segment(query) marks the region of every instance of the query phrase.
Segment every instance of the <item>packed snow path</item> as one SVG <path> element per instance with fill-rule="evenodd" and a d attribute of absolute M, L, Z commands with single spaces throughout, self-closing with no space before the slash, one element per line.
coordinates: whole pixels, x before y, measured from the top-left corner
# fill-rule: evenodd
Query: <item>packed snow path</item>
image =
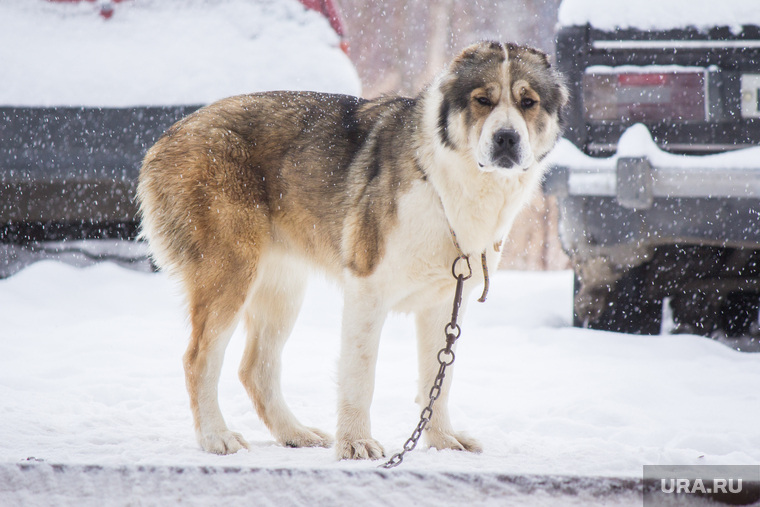
<path fill-rule="evenodd" d="M 711 340 L 694 336 L 632 336 L 570 328 L 572 272 L 498 272 L 493 276 L 491 293 L 486 304 L 470 303 L 458 349 L 451 406 L 455 426 L 482 440 L 483 455 L 417 448 L 397 471 L 377 471 L 377 462 L 337 462 L 331 449 L 288 449 L 276 444 L 253 410 L 235 372 L 245 339 L 240 328 L 231 341 L 220 383 L 220 402 L 230 428 L 245 435 L 252 448 L 227 457 L 203 453 L 195 442 L 181 365 L 188 332 L 181 295 L 166 275 L 134 272 L 106 263 L 82 270 L 54 262 L 41 262 L 0 283 L 0 505 L 37 501 L 42 506 L 57 497 L 64 504 L 115 498 L 114 504 L 136 495 L 136 504 L 161 503 L 158 490 L 191 505 L 201 497 L 197 484 L 206 483 L 211 492 L 244 501 L 246 484 L 274 503 L 281 486 L 358 502 L 392 498 L 411 483 L 407 501 L 427 488 L 446 498 L 447 484 L 459 483 L 465 498 L 494 501 L 509 493 L 553 500 L 567 481 L 583 495 L 605 498 L 611 489 L 620 492 L 615 501 L 635 505 L 643 464 L 757 464 L 760 460 L 760 354 L 740 353 Z M 304 423 L 334 432 L 336 405 L 335 384 L 342 300 L 337 288 L 315 277 L 294 333 L 285 350 L 283 387 L 289 404 Z M 419 408 L 415 405 L 416 351 L 411 317 L 397 316 L 388 320 L 381 341 L 376 390 L 372 410 L 373 434 L 391 454 L 399 449 L 418 421 Z M 98 492 L 98 484 L 111 485 Z"/>

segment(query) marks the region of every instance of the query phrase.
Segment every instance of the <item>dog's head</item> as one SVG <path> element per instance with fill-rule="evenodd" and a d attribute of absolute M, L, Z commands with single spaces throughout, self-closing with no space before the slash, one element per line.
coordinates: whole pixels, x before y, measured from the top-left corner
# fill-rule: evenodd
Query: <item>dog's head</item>
<path fill-rule="evenodd" d="M 439 138 L 442 144 L 451 150 L 468 151 L 480 169 L 485 172 L 499 171 L 506 173 L 529 169 L 549 153 L 561 134 L 560 110 L 568 101 L 568 92 L 559 73 L 552 68 L 546 54 L 530 47 L 492 42 L 481 42 L 465 49 L 450 65 L 439 81 L 441 100 L 438 119 Z"/>

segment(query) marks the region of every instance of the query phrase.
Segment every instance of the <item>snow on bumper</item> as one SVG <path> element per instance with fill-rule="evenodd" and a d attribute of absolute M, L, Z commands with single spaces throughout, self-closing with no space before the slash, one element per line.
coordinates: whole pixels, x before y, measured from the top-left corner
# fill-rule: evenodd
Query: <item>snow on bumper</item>
<path fill-rule="evenodd" d="M 656 198 L 760 198 L 760 146 L 721 154 L 696 156 L 670 154 L 662 151 L 655 143 L 645 125 L 638 124 L 629 128 L 621 137 L 616 154 L 608 158 L 595 158 L 585 155 L 567 140 L 562 140 L 550 157 L 549 163 L 553 168 L 546 180 L 545 189 L 550 193 L 560 195 L 581 196 L 617 197 L 619 204 L 625 208 L 648 209 Z"/>

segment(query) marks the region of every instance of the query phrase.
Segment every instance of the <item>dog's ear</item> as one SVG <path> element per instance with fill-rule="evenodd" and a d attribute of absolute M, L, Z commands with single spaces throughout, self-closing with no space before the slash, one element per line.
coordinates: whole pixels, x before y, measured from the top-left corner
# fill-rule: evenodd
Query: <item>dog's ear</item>
<path fill-rule="evenodd" d="M 548 54 L 539 49 L 527 46 L 523 46 L 522 49 L 528 53 L 536 57 L 540 62 L 546 69 L 550 69 L 552 66 Z"/>
<path fill-rule="evenodd" d="M 548 74 L 546 78 L 542 106 L 551 114 L 557 113 L 561 123 L 564 117 L 563 112 L 569 102 L 570 95 L 563 76 L 553 68 L 550 67 L 546 69 Z"/>
<path fill-rule="evenodd" d="M 569 90 L 565 83 L 564 78 L 558 74 L 559 81 L 557 87 L 558 92 L 560 97 L 558 110 L 557 111 L 557 115 L 561 131 L 564 131 L 567 126 L 567 119 L 566 115 L 570 97 Z"/>
<path fill-rule="evenodd" d="M 560 109 L 561 109 L 568 105 L 570 97 L 569 90 L 564 81 L 564 79 L 560 74 L 560 81 L 558 84 L 558 89 L 561 96 L 561 102 Z"/>
<path fill-rule="evenodd" d="M 464 64 L 474 62 L 479 63 L 495 57 L 499 58 L 503 61 L 506 57 L 505 47 L 502 43 L 494 41 L 482 41 L 473 44 L 463 49 L 457 57 L 453 60 L 451 65 L 455 68 Z"/>
<path fill-rule="evenodd" d="M 546 69 L 550 71 L 554 75 L 555 83 L 555 91 L 557 95 L 557 101 L 560 120 L 562 121 L 563 117 L 563 111 L 569 103 L 570 97 L 570 93 L 564 76 L 554 67 L 552 67 L 550 59 L 545 53 L 542 53 L 546 63 Z"/>

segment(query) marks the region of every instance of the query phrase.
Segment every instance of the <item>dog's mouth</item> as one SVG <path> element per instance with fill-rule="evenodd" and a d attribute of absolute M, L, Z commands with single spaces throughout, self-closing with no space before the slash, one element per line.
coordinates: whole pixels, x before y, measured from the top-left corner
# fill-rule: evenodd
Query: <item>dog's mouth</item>
<path fill-rule="evenodd" d="M 530 164 L 526 165 L 522 165 L 510 159 L 506 164 L 505 161 L 499 161 L 495 163 L 490 163 L 486 164 L 480 161 L 477 161 L 478 166 L 481 171 L 486 172 L 493 172 L 497 171 L 501 172 L 524 171 L 522 172 L 529 170 Z"/>
<path fill-rule="evenodd" d="M 479 161 L 477 163 L 480 170 L 484 172 L 492 172 L 497 169 L 493 166 L 489 164 L 485 164 Z"/>

